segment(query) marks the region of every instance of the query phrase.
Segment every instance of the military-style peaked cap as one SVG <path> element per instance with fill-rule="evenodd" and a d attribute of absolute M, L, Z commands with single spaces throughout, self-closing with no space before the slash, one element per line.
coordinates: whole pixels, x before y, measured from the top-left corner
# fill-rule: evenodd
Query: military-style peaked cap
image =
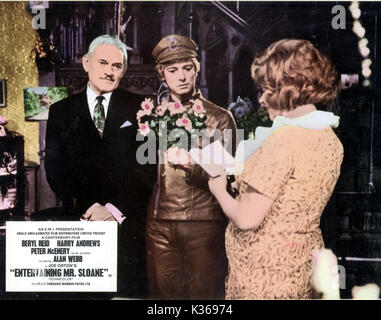
<path fill-rule="evenodd" d="M 153 50 L 152 54 L 155 60 L 155 64 L 167 62 L 171 60 L 179 59 L 184 58 L 193 58 L 197 57 L 198 46 L 196 44 L 193 40 L 185 36 L 174 34 L 163 37 L 159 42 Z"/>

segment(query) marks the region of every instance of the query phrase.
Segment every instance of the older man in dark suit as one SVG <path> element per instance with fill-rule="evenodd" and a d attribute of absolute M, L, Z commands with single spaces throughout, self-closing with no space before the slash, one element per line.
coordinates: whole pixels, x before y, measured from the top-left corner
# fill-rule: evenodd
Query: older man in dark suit
<path fill-rule="evenodd" d="M 83 67 L 88 74 L 89 80 L 86 90 L 52 105 L 50 109 L 46 137 L 46 157 L 45 162 L 47 179 L 52 189 L 62 201 L 62 220 L 77 219 L 81 218 L 93 221 L 117 220 L 120 225 L 120 232 L 118 250 L 118 279 L 118 290 L 120 294 L 130 297 L 146 297 L 146 283 L 144 233 L 145 208 L 153 182 L 136 160 L 136 152 L 138 145 L 136 141 L 137 124 L 136 113 L 143 98 L 117 88 L 120 81 L 127 68 L 127 46 L 117 38 L 106 35 L 97 38 L 90 44 L 88 53 L 82 58 Z"/>

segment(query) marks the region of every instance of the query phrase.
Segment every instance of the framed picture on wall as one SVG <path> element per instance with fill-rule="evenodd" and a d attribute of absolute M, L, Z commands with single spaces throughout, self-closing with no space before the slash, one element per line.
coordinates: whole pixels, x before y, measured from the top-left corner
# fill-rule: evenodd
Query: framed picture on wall
<path fill-rule="evenodd" d="M 6 80 L 4 79 L 0 79 L 0 107 L 5 107 L 6 105 Z"/>
<path fill-rule="evenodd" d="M 68 97 L 68 87 L 28 87 L 23 90 L 24 99 L 25 119 L 27 121 L 40 121 L 48 119 L 49 109 L 50 105 L 67 97 Z"/>

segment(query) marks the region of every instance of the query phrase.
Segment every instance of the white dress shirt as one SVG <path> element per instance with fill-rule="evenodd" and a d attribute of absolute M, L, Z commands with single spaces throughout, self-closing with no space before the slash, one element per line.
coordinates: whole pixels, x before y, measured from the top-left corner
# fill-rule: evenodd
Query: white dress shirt
<path fill-rule="evenodd" d="M 97 98 L 98 94 L 94 92 L 94 90 L 90 88 L 90 85 L 88 84 L 86 92 L 87 96 L 87 100 L 91 117 L 93 120 L 95 106 L 98 102 Z M 125 217 L 121 211 L 110 203 L 107 203 L 105 206 L 119 224 L 121 224 L 125 218 Z M 111 92 L 101 95 L 105 98 L 102 102 L 104 108 L 105 118 L 106 119 L 111 96 L 112 92 Z M 92 206 L 100 206 L 100 204 L 96 203 Z"/>
<path fill-rule="evenodd" d="M 87 100 L 91 117 L 93 120 L 95 106 L 97 105 L 98 101 L 96 98 L 98 97 L 98 94 L 92 89 L 91 89 L 89 84 L 88 84 L 86 93 L 87 95 Z M 107 113 L 109 105 L 112 92 L 111 92 L 101 95 L 105 98 L 104 99 L 102 102 L 104 108 L 105 118 L 106 120 L 107 116 Z"/>

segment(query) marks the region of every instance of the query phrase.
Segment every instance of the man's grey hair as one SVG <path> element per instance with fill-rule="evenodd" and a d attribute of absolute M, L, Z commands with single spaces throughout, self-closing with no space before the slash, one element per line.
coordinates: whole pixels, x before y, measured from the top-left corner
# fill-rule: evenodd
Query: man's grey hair
<path fill-rule="evenodd" d="M 123 69 L 125 70 L 127 69 L 127 65 L 128 57 L 127 50 L 131 50 L 131 48 L 129 47 L 119 39 L 109 35 L 101 35 L 96 38 L 90 43 L 89 48 L 87 54 L 89 56 L 91 56 L 96 48 L 100 45 L 112 45 L 116 47 L 122 51 L 123 55 Z"/>

